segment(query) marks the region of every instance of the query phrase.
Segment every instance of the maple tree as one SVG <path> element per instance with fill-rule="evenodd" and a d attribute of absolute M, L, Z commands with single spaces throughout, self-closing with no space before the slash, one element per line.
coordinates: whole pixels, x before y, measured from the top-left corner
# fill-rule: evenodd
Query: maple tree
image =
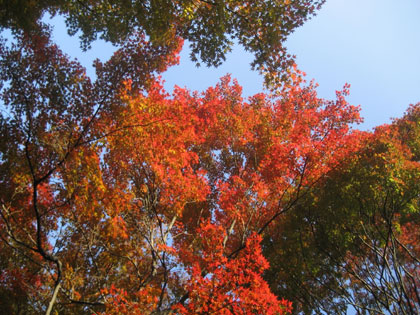
<path fill-rule="evenodd" d="M 262 253 L 261 240 L 276 236 L 274 225 L 288 213 L 294 212 L 306 195 L 360 143 L 360 134 L 351 132 L 350 124 L 360 121 L 358 109 L 345 101 L 347 87 L 337 94 L 337 101 L 328 101 L 318 98 L 313 83 L 306 83 L 297 70 L 291 77 L 291 83 L 280 86 L 270 94 L 258 94 L 245 101 L 241 95 L 241 87 L 227 76 L 216 86 L 200 94 L 176 87 L 171 97 L 164 91 L 157 74 L 176 61 L 181 42 L 174 42 L 168 47 L 156 46 L 135 35 L 106 63 L 95 62 L 97 80 L 91 81 L 78 63 L 70 60 L 50 41 L 47 28 L 29 36 L 21 34 L 15 44 L 1 43 L 0 76 L 2 80 L 1 95 L 4 106 L 1 117 L 0 168 L 0 250 L 1 256 L 0 295 L 10 297 L 1 301 L 3 308 L 17 313 L 104 314 L 168 313 L 191 314 L 247 314 L 252 313 L 283 314 L 292 312 L 292 304 L 272 292 L 262 276 L 270 267 Z"/>
<path fill-rule="evenodd" d="M 135 33 L 145 36 L 156 46 L 164 47 L 171 46 L 181 38 L 189 42 L 191 49 L 191 57 L 193 61 L 202 62 L 208 66 L 216 66 L 222 63 L 236 41 L 255 56 L 252 67 L 264 74 L 267 82 L 289 79 L 288 74 L 294 62 L 292 57 L 283 45 L 290 33 L 300 26 L 318 10 L 325 1 L 319 0 L 280 1 L 276 0 L 253 1 L 187 0 L 180 1 L 164 0 L 138 1 L 106 0 L 83 1 L 77 0 L 40 1 L 20 0 L 0 1 L 0 27 L 8 28 L 16 32 L 24 31 L 28 33 L 39 27 L 39 22 L 45 12 L 51 15 L 60 14 L 65 18 L 69 33 L 75 36 L 79 31 L 82 47 L 86 49 L 98 36 L 117 45 L 123 44 Z"/>
<path fill-rule="evenodd" d="M 419 284 L 420 277 L 419 222 L 420 161 L 419 156 L 420 104 L 411 106 L 404 117 L 396 120 L 390 125 L 379 126 L 373 133 L 365 133 L 358 149 L 327 176 L 295 210 L 276 223 L 279 234 L 264 241 L 265 253 L 271 267 L 266 277 L 274 292 L 292 301 L 296 312 L 302 311 L 306 313 L 319 312 L 346 314 L 349 304 L 360 314 L 416 314 L 420 311 Z"/>

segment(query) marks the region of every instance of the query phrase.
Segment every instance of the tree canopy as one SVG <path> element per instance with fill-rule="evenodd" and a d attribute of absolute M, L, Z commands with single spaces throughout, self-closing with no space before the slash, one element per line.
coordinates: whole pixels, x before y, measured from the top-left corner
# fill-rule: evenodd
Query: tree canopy
<path fill-rule="evenodd" d="M 420 310 L 419 238 L 420 172 L 419 148 L 420 104 L 410 106 L 405 116 L 389 125 L 380 126 L 372 133 L 367 133 L 356 151 L 328 174 L 294 211 L 283 217 L 276 228 L 281 231 L 276 237 L 265 240 L 264 253 L 271 265 L 267 277 L 274 292 L 292 301 L 295 307 L 309 313 L 313 311 L 340 314 L 346 314 L 349 305 L 353 306 L 359 314 L 417 314 Z"/>
<path fill-rule="evenodd" d="M 14 1 L 0 1 L 0 26 L 12 29 L 16 32 L 22 31 L 29 32 L 37 28 L 44 13 L 59 14 L 65 18 L 69 34 L 74 35 L 80 31 L 81 46 L 86 50 L 97 37 L 118 45 L 124 44 L 135 32 L 145 37 L 156 46 L 165 47 L 180 39 L 187 40 L 191 47 L 191 58 L 198 63 L 202 62 L 208 66 L 219 66 L 224 60 L 236 41 L 255 56 L 252 67 L 264 74 L 267 82 L 288 79 L 287 72 L 291 70 L 294 60 L 283 45 L 290 33 L 300 26 L 318 10 L 325 0 L 280 1 L 276 0 L 252 1 L 220 1 L 192 0 L 174 1 L 170 0 L 128 1 L 124 0 L 90 1 L 69 0 L 49 1 L 12 0 Z"/>
<path fill-rule="evenodd" d="M 131 49 L 124 49 L 124 64 L 118 50 L 107 64 L 96 63 L 97 80 L 92 83 L 78 63 L 70 60 L 43 33 L 29 38 L 22 35 L 17 45 L 1 47 L 1 77 L 4 83 L 1 93 L 5 107 L 1 120 L 1 212 L 2 294 L 16 297 L 5 301 L 2 308 L 29 313 L 50 312 L 53 308 L 61 314 L 91 312 L 121 313 L 170 312 L 189 314 L 220 312 L 227 314 L 246 314 L 250 312 L 285 313 L 291 310 L 290 303 L 275 296 L 261 276 L 269 266 L 260 249 L 260 242 L 276 219 L 293 208 L 310 189 L 351 150 L 356 137 L 349 133 L 349 124 L 359 120 L 358 109 L 344 101 L 345 90 L 334 102 L 318 99 L 313 85 L 306 85 L 300 76 L 294 77 L 294 83 L 277 91 L 276 95 L 258 94 L 246 101 L 242 99 L 240 86 L 227 77 L 201 95 L 179 88 L 169 97 L 153 73 L 176 61 L 174 52 L 163 59 L 154 46 L 140 41 Z M 138 80 L 138 72 L 144 73 L 143 81 Z M 26 288 L 20 294 L 13 287 Z"/>
<path fill-rule="evenodd" d="M 345 101 L 350 89 L 346 84 L 333 101 L 318 98 L 314 82 L 308 83 L 281 46 L 287 35 L 314 13 L 324 1 L 54 1 L 18 1 L 0 2 L 0 24 L 13 30 L 14 41 L 0 40 L 0 310 L 10 314 L 314 314 L 323 313 L 345 314 L 350 305 L 360 314 L 418 314 L 420 310 L 420 216 L 420 104 L 410 106 L 405 116 L 368 133 L 351 129 L 360 121 L 359 108 Z M 187 39 L 193 47 L 193 58 L 217 67 L 235 39 L 256 55 L 254 66 L 266 74 L 272 89 L 244 100 L 241 87 L 228 75 L 202 93 L 176 87 L 171 95 L 164 90 L 159 74 L 178 62 L 178 54 Z M 72 60 L 51 41 L 49 26 L 39 21 L 45 12 L 64 15 L 71 33 L 80 32 L 84 48 L 99 36 L 118 45 L 118 49 L 107 62 L 95 61 L 96 79 L 89 78 L 77 60 Z"/>

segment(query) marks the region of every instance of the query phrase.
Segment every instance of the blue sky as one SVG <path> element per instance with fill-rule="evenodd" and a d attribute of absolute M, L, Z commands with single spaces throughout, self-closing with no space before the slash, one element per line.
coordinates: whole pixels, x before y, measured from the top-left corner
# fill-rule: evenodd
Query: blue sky
<path fill-rule="evenodd" d="M 401 1 L 389 0 L 328 0 L 318 15 L 300 29 L 290 38 L 288 47 L 291 52 L 297 55 L 297 62 L 300 68 L 320 84 L 319 92 L 322 97 L 333 97 L 334 90 L 340 88 L 346 81 L 352 85 L 351 93 L 348 99 L 351 103 L 362 106 L 362 114 L 365 118 L 365 124 L 361 127 L 369 128 L 389 121 L 389 117 L 401 117 L 410 103 L 420 102 L 420 0 L 405 0 Z"/>
<path fill-rule="evenodd" d="M 318 91 L 320 96 L 329 99 L 334 98 L 336 90 L 341 89 L 346 82 L 351 84 L 351 93 L 348 99 L 350 103 L 361 106 L 365 121 L 359 128 L 368 129 L 381 124 L 390 122 L 390 117 L 401 117 L 410 103 L 420 102 L 420 0 L 328 0 L 318 14 L 291 35 L 287 43 L 288 51 L 296 56 L 298 67 L 307 74 L 308 79 L 314 79 L 319 85 Z M 243 87 L 244 95 L 248 96 L 262 91 L 262 79 L 257 73 L 250 70 L 251 55 L 244 52 L 240 47 L 236 47 L 227 57 L 227 61 L 217 69 L 203 67 L 197 68 L 189 59 L 187 46 L 181 53 L 181 64 L 170 69 L 162 76 L 166 81 L 165 87 L 170 92 L 175 85 L 201 91 L 217 83 L 220 77 L 230 72 Z M 56 28 L 55 39 L 64 52 L 76 57 L 88 68 L 88 73 L 93 74 L 90 66 L 96 57 L 105 60 L 112 54 L 113 46 L 98 41 L 87 53 L 80 52 L 77 38 L 68 38 L 65 34 L 63 23 L 55 19 Z"/>

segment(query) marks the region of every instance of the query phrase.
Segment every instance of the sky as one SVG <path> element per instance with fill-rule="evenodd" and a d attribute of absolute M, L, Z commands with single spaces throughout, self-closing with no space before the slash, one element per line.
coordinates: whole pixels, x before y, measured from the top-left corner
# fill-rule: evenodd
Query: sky
<path fill-rule="evenodd" d="M 358 129 L 367 130 L 379 125 L 390 122 L 392 117 L 401 117 L 410 104 L 420 102 L 420 0 L 328 0 L 316 15 L 295 31 L 286 43 L 289 53 L 295 55 L 298 68 L 306 73 L 308 80 L 313 80 L 319 84 L 318 93 L 321 98 L 334 99 L 336 90 L 340 90 L 347 81 L 351 86 L 350 95 L 347 99 L 352 104 L 361 106 L 364 122 Z M 243 51 L 241 47 L 235 46 L 224 64 L 218 68 L 197 67 L 189 59 L 189 50 L 186 46 L 181 53 L 180 65 L 171 68 L 163 75 L 166 90 L 171 91 L 174 85 L 200 91 L 216 84 L 222 76 L 229 73 L 242 84 L 244 96 L 249 96 L 263 91 L 262 80 L 258 73 L 250 70 L 251 55 Z M 65 33 L 64 23 L 55 17 L 55 33 L 54 38 L 64 52 L 77 58 L 88 70 L 89 74 L 93 75 L 92 60 L 99 58 L 104 61 L 111 55 L 114 49 L 111 45 L 101 42 L 94 43 L 92 49 L 85 53 L 81 52 L 77 38 L 69 38 Z"/>

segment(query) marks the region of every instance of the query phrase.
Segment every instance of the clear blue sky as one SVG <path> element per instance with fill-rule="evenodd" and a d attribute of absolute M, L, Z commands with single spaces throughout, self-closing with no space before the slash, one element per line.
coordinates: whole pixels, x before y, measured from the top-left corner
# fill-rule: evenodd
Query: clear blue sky
<path fill-rule="evenodd" d="M 361 105 L 365 123 L 359 128 L 368 129 L 390 121 L 390 117 L 401 117 L 410 103 L 420 102 L 420 0 L 328 0 L 317 15 L 292 34 L 287 43 L 288 51 L 296 56 L 298 67 L 307 74 L 308 79 L 314 79 L 319 85 L 319 96 L 330 99 L 335 97 L 335 90 L 341 89 L 345 82 L 351 83 L 351 93 L 348 99 L 352 104 Z M 253 58 L 236 46 L 223 65 L 216 69 L 203 67 L 197 68 L 189 60 L 187 46 L 181 54 L 181 65 L 172 68 L 163 76 L 166 81 L 165 87 L 170 91 L 175 84 L 193 90 L 202 90 L 217 83 L 219 78 L 227 73 L 231 73 L 243 87 L 244 95 L 248 96 L 262 91 L 262 79 L 257 73 L 250 70 L 249 64 Z M 81 53 L 76 38 L 70 39 L 64 35 L 64 26 L 62 22 L 57 21 L 55 39 L 66 53 L 77 57 L 88 69 L 96 56 L 105 61 L 111 54 L 114 47 L 103 43 L 96 43 L 88 53 Z"/>

